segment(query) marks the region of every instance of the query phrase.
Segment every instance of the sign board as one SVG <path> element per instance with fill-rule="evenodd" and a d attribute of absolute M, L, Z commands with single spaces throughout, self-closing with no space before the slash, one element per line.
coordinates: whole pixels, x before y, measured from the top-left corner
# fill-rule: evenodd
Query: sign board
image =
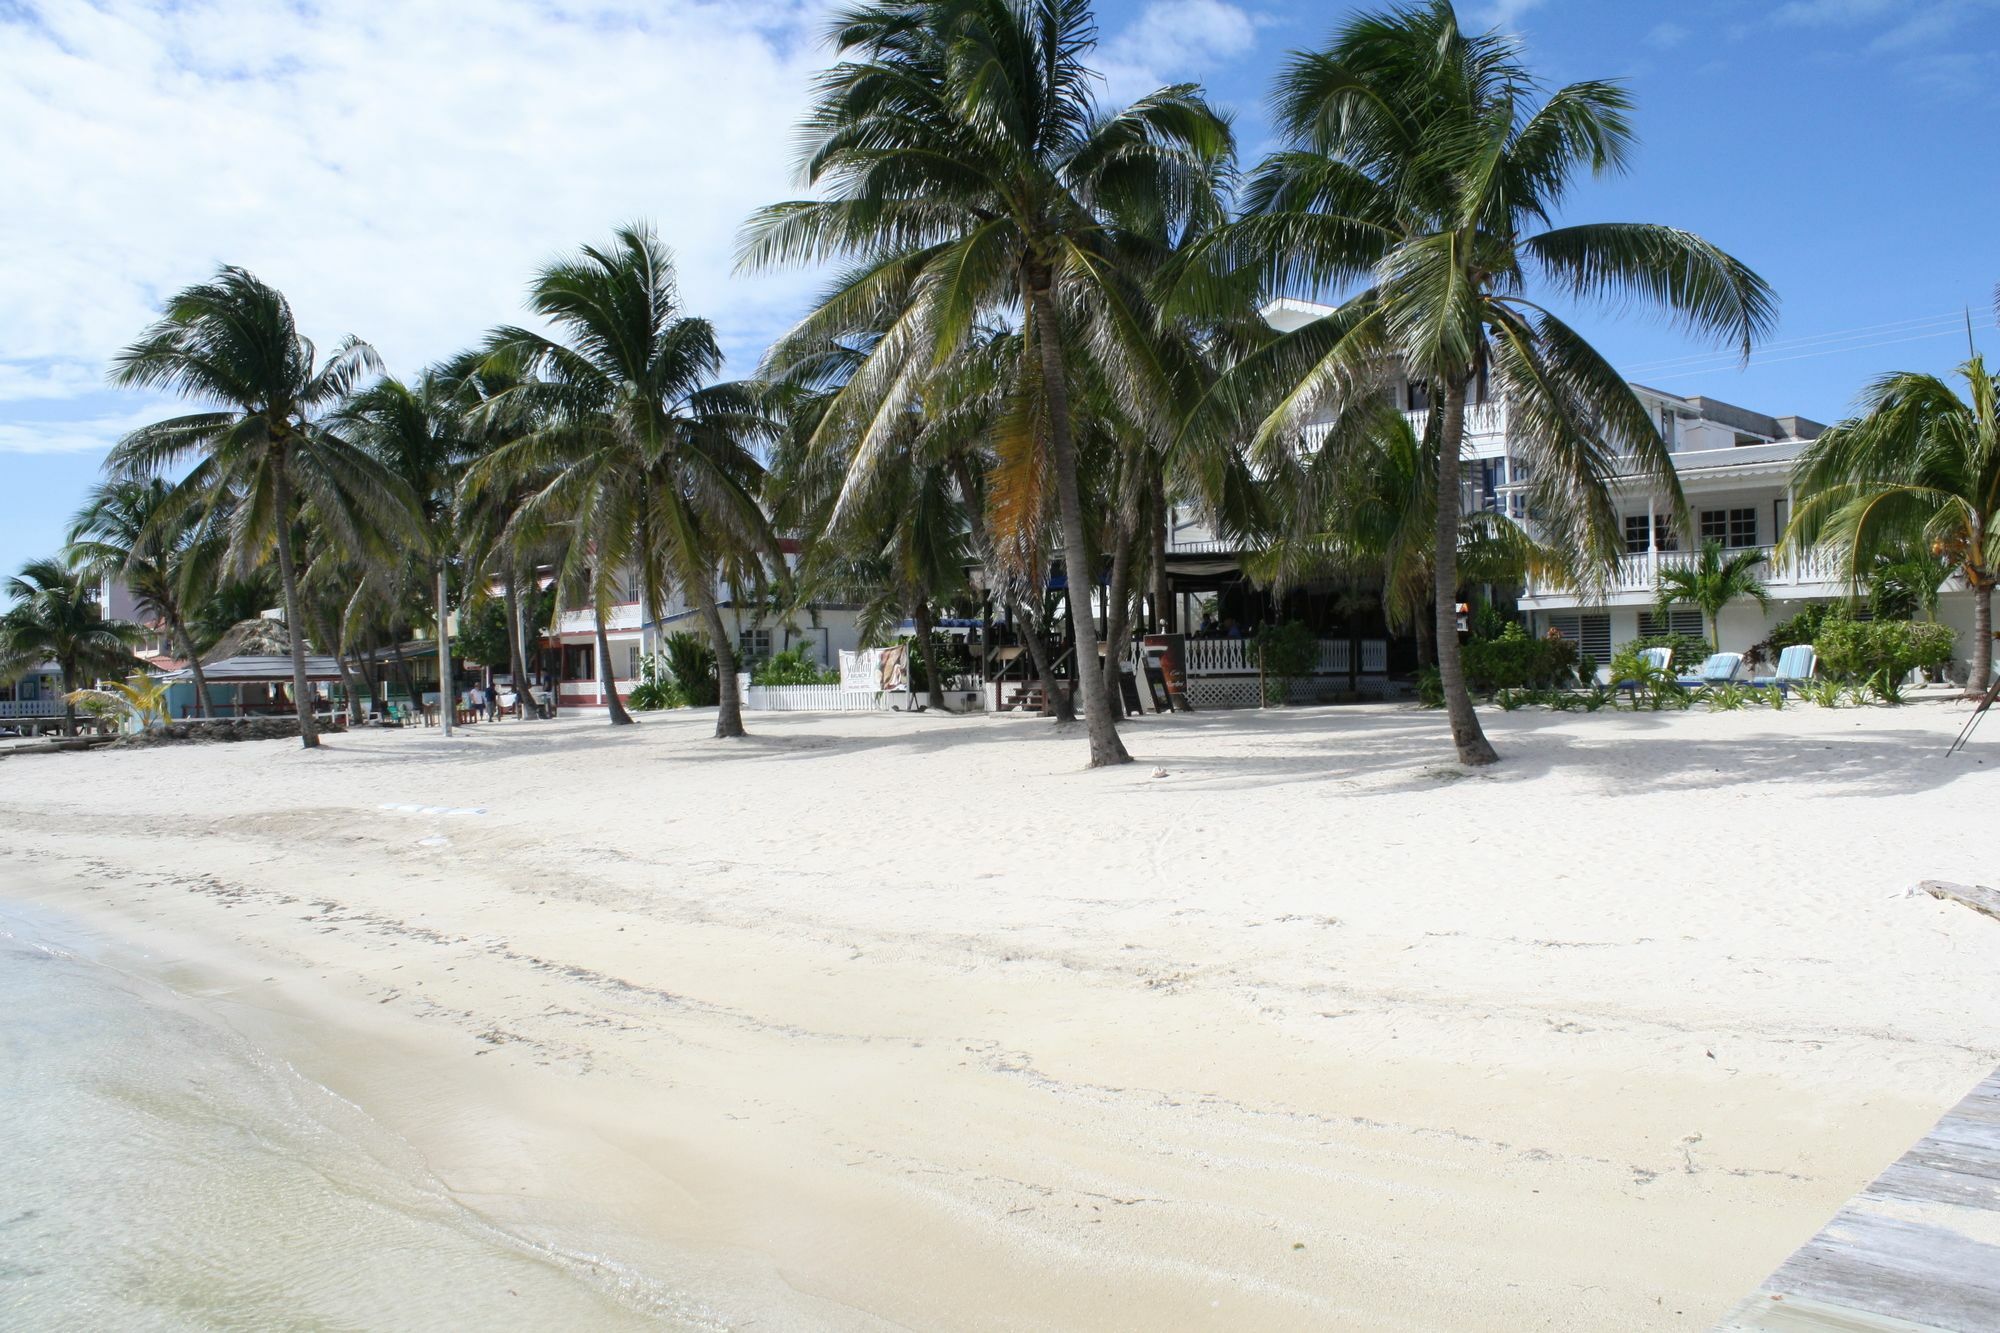
<path fill-rule="evenodd" d="M 1186 635 L 1176 634 L 1148 634 L 1143 641 L 1145 657 L 1149 670 L 1157 669 L 1165 698 L 1165 706 L 1159 710 L 1194 711 L 1186 693 L 1185 663 L 1186 659 Z"/>

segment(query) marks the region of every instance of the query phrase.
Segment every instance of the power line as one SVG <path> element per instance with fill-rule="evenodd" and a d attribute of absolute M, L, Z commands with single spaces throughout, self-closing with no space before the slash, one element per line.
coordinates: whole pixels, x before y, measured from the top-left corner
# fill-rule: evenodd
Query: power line
<path fill-rule="evenodd" d="M 1942 315 L 1895 321 L 1882 324 L 1778 340 L 1765 344 L 1759 350 L 1765 352 L 1794 350 L 1798 348 L 1826 343 L 1847 341 L 1878 334 L 1910 333 L 1936 326 L 1948 326 L 1952 329 L 1962 328 L 1966 317 L 1963 311 Z M 1636 364 L 1629 368 L 1636 371 L 1667 369 L 1694 362 L 1710 362 L 1720 358 L 1733 362 L 1736 358 L 1730 354 L 1710 351 L 1685 355 Z"/>
<path fill-rule="evenodd" d="M 1941 329 L 1894 338 L 1886 338 L 1858 344 L 1797 353 L 1792 355 L 1753 359 L 1746 367 L 1734 359 L 1714 365 L 1679 371 L 1665 375 L 1647 374 L 1648 380 L 1674 380 L 1714 374 L 1724 370 L 1758 368 L 1767 365 L 1863 350 L 1960 334 L 1965 326 L 1961 323 L 1958 327 Z M 1987 323 L 1971 325 L 1972 332 L 1985 332 L 2000 329 L 2000 325 Z"/>

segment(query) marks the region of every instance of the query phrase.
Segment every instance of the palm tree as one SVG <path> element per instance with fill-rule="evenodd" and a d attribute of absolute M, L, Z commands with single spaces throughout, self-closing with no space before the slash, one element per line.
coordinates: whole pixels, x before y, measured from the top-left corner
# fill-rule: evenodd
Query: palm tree
<path fill-rule="evenodd" d="M 1768 559 L 1764 551 L 1752 547 L 1729 552 L 1718 539 L 1705 540 L 1694 563 L 1663 566 L 1656 576 L 1656 609 L 1663 619 L 1669 607 L 1680 603 L 1700 609 L 1713 647 L 1720 651 L 1719 614 L 1732 601 L 1747 597 L 1767 609 L 1770 600 L 1768 590 L 1756 572 Z"/>
<path fill-rule="evenodd" d="M 118 386 L 165 389 L 213 408 L 145 426 L 122 439 L 105 462 L 112 476 L 144 479 L 196 461 L 175 488 L 168 514 L 192 512 L 204 533 L 226 522 L 228 563 L 239 576 L 260 564 L 275 547 L 290 643 L 293 695 L 304 748 L 318 747 L 306 669 L 295 530 L 305 503 L 333 538 L 358 550 L 364 525 L 388 530 L 405 521 L 412 504 L 400 485 L 324 420 L 379 363 L 370 346 L 350 336 L 324 362 L 302 333 L 283 294 L 233 265 L 170 299 L 161 318 L 115 358 L 111 381 Z"/>
<path fill-rule="evenodd" d="M 194 716 L 208 717 L 209 701 L 199 650 L 189 624 L 189 606 L 201 589 L 213 584 L 221 544 L 186 523 L 184 511 L 177 513 L 168 484 L 156 477 L 143 480 L 107 479 L 98 484 L 71 524 L 66 555 L 73 566 L 90 574 L 119 576 L 131 591 L 140 610 L 163 625 L 188 659 L 194 693 Z"/>
<path fill-rule="evenodd" d="M 1974 629 L 1968 693 L 1982 693 L 1992 671 L 1992 592 L 2000 573 L 2000 382 L 1976 353 L 1957 370 L 1968 391 L 1964 398 L 1938 376 L 1912 372 L 1883 376 L 1865 394 L 1861 413 L 1824 432 L 1802 452 L 1794 467 L 1793 486 L 1798 499 L 1785 542 L 1797 554 L 1822 544 L 1833 549 L 1846 566 L 1849 582 L 1858 585 L 1878 555 L 1894 555 L 1907 543 L 1949 559 L 1974 595 Z"/>
<path fill-rule="evenodd" d="M 845 323 L 855 308 L 879 305 L 884 288 L 913 295 L 842 395 L 848 406 L 827 416 L 830 429 L 860 429 L 860 450 L 869 450 L 923 386 L 926 356 L 944 363 L 996 313 L 1019 318 L 1027 352 L 1020 391 L 1034 427 L 1015 434 L 1045 457 L 1056 491 L 1081 694 L 1086 701 L 1092 766 L 1129 762 L 1102 691 L 1091 599 L 1079 593 L 1096 569 L 1081 482 L 1070 382 L 1082 355 L 1113 359 L 1133 377 L 1145 374 L 1145 357 L 1130 355 L 1146 328 L 1114 280 L 1105 223 L 1110 207 L 1140 199 L 1170 219 L 1182 218 L 1228 150 L 1229 130 L 1190 84 L 1161 89 L 1115 114 L 1100 114 L 1088 60 L 1097 32 L 1087 0 L 879 0 L 837 14 L 830 33 L 843 59 L 821 77 L 817 102 L 806 122 L 802 177 L 826 197 L 774 205 L 752 218 L 741 257 L 747 267 L 848 257 L 860 265 L 810 319 Z"/>
<path fill-rule="evenodd" d="M 469 484 L 482 489 L 526 477 L 540 483 L 509 524 L 520 543 L 559 529 L 568 530 L 559 581 L 566 589 L 588 584 L 595 602 L 600 676 L 613 723 L 632 721 L 617 698 L 605 630 L 619 572 L 635 571 L 645 619 L 660 619 L 667 589 L 677 584 L 699 612 L 716 656 L 720 694 L 716 736 L 743 736 L 733 642 L 720 614 L 717 583 L 761 582 L 761 562 L 777 550 L 757 500 L 764 469 L 747 445 L 773 430 L 756 390 L 740 383 L 711 383 L 723 361 L 711 324 L 681 313 L 671 257 L 647 225 L 621 228 L 609 248 L 590 247 L 541 271 L 531 292 L 530 308 L 555 326 L 566 342 L 516 327 L 497 330 L 489 341 L 489 359 L 499 373 L 519 373 L 520 383 L 494 396 L 482 419 L 499 420 L 517 404 L 543 419 L 535 429 L 490 451 L 475 466 Z"/>
<path fill-rule="evenodd" d="M 1277 526 L 1265 536 L 1265 549 L 1246 566 L 1252 575 L 1278 588 L 1327 574 L 1376 584 L 1381 590 L 1381 605 L 1390 628 L 1415 632 L 1423 664 L 1434 663 L 1431 605 L 1436 589 L 1433 555 L 1437 533 L 1437 449 L 1420 436 L 1405 415 L 1384 403 L 1348 446 L 1277 460 L 1265 480 L 1267 513 Z M 1454 553 L 1461 578 L 1468 583 L 1516 585 L 1527 576 L 1555 579 L 1571 575 L 1561 553 L 1538 543 L 1523 525 L 1501 512 L 1478 510 L 1461 514 Z"/>
<path fill-rule="evenodd" d="M 13 605 L 0 616 L 0 683 L 11 683 L 41 663 L 54 661 L 60 672 L 65 700 L 65 731 L 72 736 L 76 733 L 76 702 L 73 696 L 85 678 L 123 674 L 144 668 L 132 651 L 144 634 L 139 626 L 105 618 L 95 596 L 95 585 L 88 575 L 68 568 L 55 559 L 32 560 L 5 584 Z"/>
<path fill-rule="evenodd" d="M 1480 728 L 1463 675 L 1454 613 L 1466 406 L 1480 385 L 1492 385 L 1509 404 L 1512 448 L 1533 469 L 1527 509 L 1543 543 L 1574 554 L 1580 573 L 1609 568 L 1623 547 L 1608 475 L 1636 471 L 1684 510 L 1668 453 L 1646 411 L 1620 376 L 1582 336 L 1526 293 L 1531 275 L 1561 297 L 1652 303 L 1691 331 L 1727 338 L 1746 351 L 1773 320 L 1773 297 L 1762 280 L 1720 249 L 1687 232 L 1646 222 L 1550 226 L 1579 174 L 1621 170 L 1632 142 L 1627 94 L 1612 82 L 1576 82 L 1543 97 L 1509 37 L 1465 34 L 1449 0 L 1350 20 L 1326 50 L 1295 53 L 1277 79 L 1273 112 L 1286 146 L 1258 166 L 1246 191 L 1246 218 L 1195 244 L 1182 299 L 1197 305 L 1219 284 L 1252 275 L 1266 291 L 1348 289 L 1338 308 L 1247 357 L 1210 408 L 1222 419 L 1256 421 L 1255 446 L 1264 457 L 1295 448 L 1309 425 L 1325 431 L 1325 450 L 1353 443 L 1340 414 L 1371 410 L 1393 369 L 1429 386 L 1435 409 L 1424 439 L 1436 452 L 1434 596 L 1439 666 L 1460 762 L 1482 765 L 1498 758 Z"/>
<path fill-rule="evenodd" d="M 449 566 L 459 554 L 455 492 L 470 449 L 452 382 L 429 372 L 412 384 L 387 376 L 354 395 L 341 409 L 337 420 L 353 440 L 399 481 L 415 505 L 407 531 L 385 545 L 379 559 L 415 565 L 415 584 L 430 586 L 440 691 L 440 734 L 450 736 L 454 695 L 449 634 Z"/>

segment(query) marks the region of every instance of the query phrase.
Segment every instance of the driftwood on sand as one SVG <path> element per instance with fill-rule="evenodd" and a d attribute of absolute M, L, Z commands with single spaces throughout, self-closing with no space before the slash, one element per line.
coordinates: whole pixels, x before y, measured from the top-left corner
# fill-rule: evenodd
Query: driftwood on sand
<path fill-rule="evenodd" d="M 1941 900 L 1954 901 L 2000 921 L 2000 891 L 1981 885 L 1964 885 L 1938 880 L 1923 880 L 1918 886 L 1921 891 Z"/>

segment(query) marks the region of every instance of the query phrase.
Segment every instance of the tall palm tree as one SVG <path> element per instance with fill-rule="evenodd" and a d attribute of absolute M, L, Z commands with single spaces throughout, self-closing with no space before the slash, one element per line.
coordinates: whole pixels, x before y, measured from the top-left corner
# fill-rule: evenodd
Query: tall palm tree
<path fill-rule="evenodd" d="M 398 482 L 330 426 L 326 418 L 379 363 L 372 347 L 350 336 L 325 361 L 299 329 L 283 294 L 233 265 L 172 297 L 160 319 L 114 359 L 111 381 L 118 386 L 161 389 L 212 405 L 210 410 L 145 426 L 122 439 L 105 461 L 110 475 L 139 478 L 164 474 L 195 460 L 177 486 L 170 512 L 192 512 L 204 532 L 226 524 L 228 563 L 239 575 L 262 563 L 275 548 L 290 644 L 293 695 L 304 748 L 318 747 L 306 669 L 295 531 L 304 504 L 310 500 L 316 521 L 340 542 L 360 547 L 365 525 L 388 530 L 406 521 L 411 501 Z"/>
<path fill-rule="evenodd" d="M 118 576 L 131 591 L 141 611 L 163 625 L 188 660 L 194 692 L 194 716 L 208 717 L 209 699 L 199 651 L 189 624 L 189 607 L 201 589 L 213 584 L 222 544 L 200 533 L 174 505 L 169 485 L 157 477 L 139 480 L 108 478 L 98 484 L 71 523 L 66 554 L 73 566 L 89 574 Z"/>
<path fill-rule="evenodd" d="M 1419 659 L 1429 665 L 1436 656 L 1430 623 L 1435 586 L 1434 555 L 1437 530 L 1436 442 L 1425 442 L 1406 417 L 1385 403 L 1348 445 L 1277 460 L 1265 479 L 1267 516 L 1275 525 L 1264 537 L 1265 547 L 1247 566 L 1251 575 L 1280 588 L 1316 577 L 1338 577 L 1378 585 L 1386 621 L 1392 629 L 1413 631 L 1419 641 Z M 1571 575 L 1562 553 L 1537 542 L 1524 526 L 1502 512 L 1479 510 L 1460 515 L 1454 554 L 1461 578 L 1469 583 L 1518 584 L 1524 577 L 1565 578 Z"/>
<path fill-rule="evenodd" d="M 1882 377 L 1865 394 L 1861 413 L 1824 432 L 1801 453 L 1792 473 L 1797 503 L 1785 540 L 1798 554 L 1822 543 L 1836 551 L 1846 566 L 1850 583 L 1859 584 L 1877 555 L 1893 555 L 1907 542 L 1949 559 L 1974 595 L 1974 628 L 1968 692 L 1983 693 L 1992 669 L 1993 588 L 2000 575 L 2000 381 L 1976 353 L 1957 370 L 1967 389 L 1964 398 L 1939 376 L 1910 372 Z"/>
<path fill-rule="evenodd" d="M 60 671 L 65 697 L 65 731 L 72 736 L 76 733 L 76 708 L 72 696 L 87 678 L 125 674 L 144 669 L 133 650 L 144 634 L 138 625 L 105 618 L 95 596 L 95 585 L 87 574 L 67 568 L 55 559 L 31 561 L 5 583 L 13 605 L 0 616 L 0 682 L 11 683 L 41 663 L 54 662 Z"/>
<path fill-rule="evenodd" d="M 1690 232 L 1644 222 L 1550 226 L 1580 174 L 1622 170 L 1632 143 L 1627 93 L 1611 82 L 1576 82 L 1544 96 L 1511 38 L 1464 33 L 1450 0 L 1433 0 L 1411 8 L 1351 19 L 1325 50 L 1295 53 L 1279 75 L 1272 103 L 1284 147 L 1258 166 L 1246 191 L 1246 218 L 1197 243 L 1182 290 L 1197 304 L 1216 283 L 1252 274 L 1267 292 L 1346 290 L 1338 308 L 1249 356 L 1214 405 L 1225 419 L 1253 421 L 1261 453 L 1294 448 L 1309 425 L 1326 429 L 1324 448 L 1339 449 L 1357 437 L 1339 424 L 1341 412 L 1371 409 L 1392 369 L 1430 386 L 1437 452 L 1434 581 L 1439 666 L 1460 762 L 1494 762 L 1464 681 L 1454 614 L 1465 412 L 1477 385 L 1489 382 L 1508 403 L 1513 450 L 1533 468 L 1528 512 L 1544 543 L 1575 554 L 1579 572 L 1608 569 L 1621 550 L 1617 508 L 1604 478 L 1636 470 L 1684 512 L 1670 457 L 1648 414 L 1620 376 L 1580 334 L 1527 294 L 1531 277 L 1561 297 L 1651 303 L 1693 332 L 1727 338 L 1745 352 L 1774 320 L 1770 289 L 1743 264 Z"/>
<path fill-rule="evenodd" d="M 763 468 L 748 446 L 773 430 L 758 393 L 746 384 L 712 382 L 723 361 L 711 324 L 681 312 L 671 257 L 647 225 L 620 228 L 611 247 L 590 247 L 541 271 L 531 291 L 530 308 L 557 328 L 557 340 L 519 327 L 497 330 L 489 341 L 489 358 L 499 371 L 522 376 L 483 411 L 497 421 L 518 402 L 544 423 L 485 454 L 468 482 L 481 488 L 534 477 L 540 486 L 517 510 L 512 525 L 519 537 L 567 529 L 560 581 L 566 589 L 588 583 L 597 610 L 599 672 L 613 723 L 631 722 L 616 694 L 605 629 L 620 571 L 635 573 L 645 619 L 659 620 L 668 588 L 678 585 L 700 614 L 716 655 L 720 695 L 716 736 L 743 736 L 734 649 L 716 597 L 719 582 L 760 581 L 762 562 L 777 551 L 758 500 Z"/>
<path fill-rule="evenodd" d="M 1656 608 L 1663 618 L 1668 608 L 1679 603 L 1700 609 L 1712 646 L 1720 651 L 1719 614 L 1728 603 L 1748 597 L 1762 608 L 1769 607 L 1769 591 L 1757 572 L 1769 559 L 1764 551 L 1750 547 L 1730 553 L 1719 540 L 1705 540 L 1693 564 L 1677 563 L 1660 569 L 1656 577 Z"/>
<path fill-rule="evenodd" d="M 336 417 L 348 436 L 399 481 L 414 504 L 404 539 L 386 543 L 378 559 L 415 564 L 417 585 L 429 588 L 439 676 L 441 732 L 449 736 L 455 690 L 450 668 L 449 605 L 450 566 L 460 556 L 456 493 L 470 450 L 454 384 L 437 373 L 426 373 L 411 384 L 388 375 L 352 396 Z"/>
<path fill-rule="evenodd" d="M 1056 493 L 1082 697 L 1086 700 L 1092 766 L 1130 762 L 1103 698 L 1089 587 L 1094 569 L 1070 391 L 1076 362 L 1084 354 L 1118 359 L 1121 369 L 1143 375 L 1145 358 L 1128 355 L 1145 330 L 1113 281 L 1105 225 L 1108 207 L 1137 198 L 1171 219 L 1183 216 L 1226 151 L 1230 131 L 1190 84 L 1161 89 L 1115 114 L 1099 113 L 1089 58 L 1097 33 L 1088 0 L 880 0 L 838 13 L 830 31 L 842 59 L 820 79 L 817 101 L 806 122 L 801 177 L 824 197 L 774 205 L 751 219 L 741 257 L 747 267 L 845 257 L 860 265 L 813 317 L 843 322 L 853 307 L 875 303 L 882 287 L 908 286 L 915 294 L 848 387 L 852 409 L 828 414 L 833 429 L 860 428 L 865 451 L 922 388 L 925 350 L 945 362 L 996 312 L 1019 319 L 1027 350 L 1024 395 L 1034 403 L 1035 429 L 1016 434 L 1045 455 Z"/>

